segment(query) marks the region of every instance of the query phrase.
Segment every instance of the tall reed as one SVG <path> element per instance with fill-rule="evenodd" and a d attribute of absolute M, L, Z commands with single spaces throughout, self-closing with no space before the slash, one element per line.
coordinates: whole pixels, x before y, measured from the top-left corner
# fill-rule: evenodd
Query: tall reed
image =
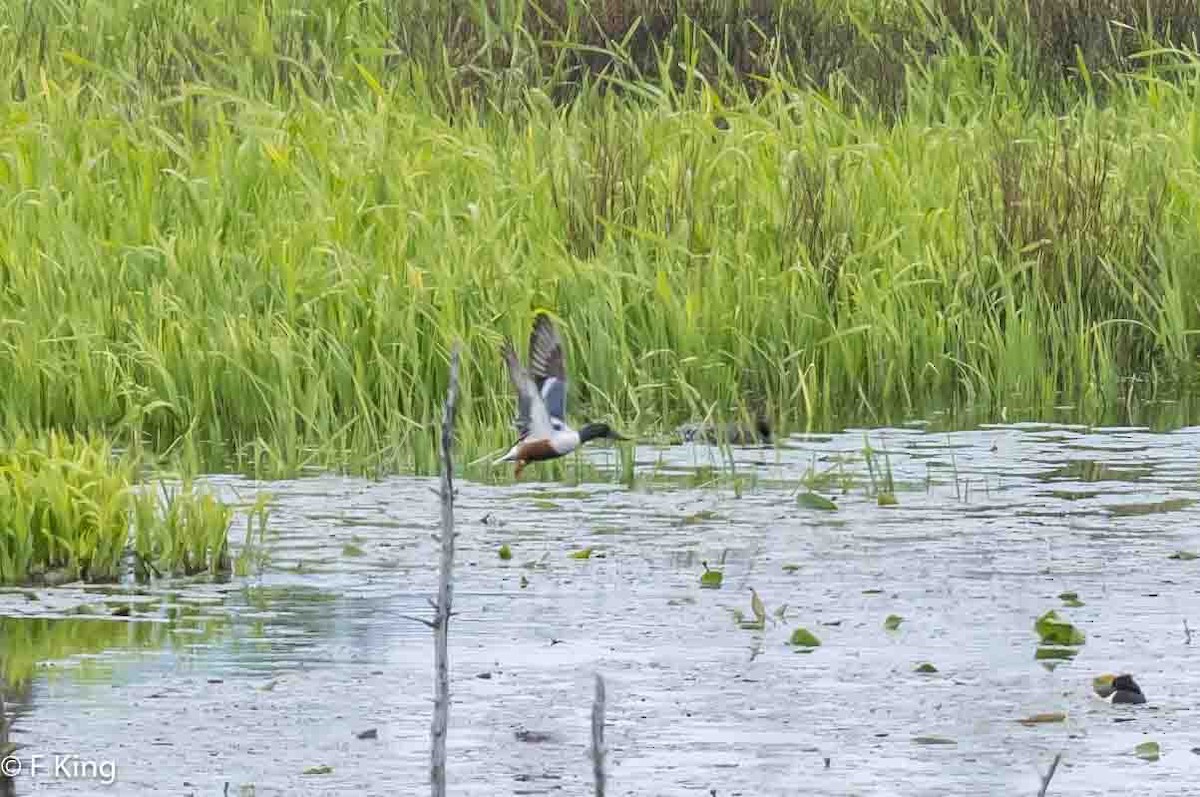
<path fill-rule="evenodd" d="M 313 466 L 436 469 L 434 432 L 451 339 L 464 340 L 459 441 L 467 461 L 504 443 L 513 409 L 497 346 L 505 334 L 524 339 L 535 308 L 556 311 L 568 336 L 572 414 L 615 417 L 644 431 L 710 412 L 728 413 L 753 391 L 782 428 L 891 420 L 947 406 L 973 406 L 987 416 L 1008 405 L 1039 413 L 1066 399 L 1099 413 L 1126 394 L 1134 377 L 1156 386 L 1190 375 L 1196 351 L 1200 178 L 1194 168 L 1198 64 L 1185 39 L 1200 19 L 1193 2 L 1171 2 L 1149 19 L 1143 3 L 1061 4 L 1003 2 L 586 4 L 503 2 L 400 3 L 293 0 L 255 7 L 218 0 L 78 3 L 0 4 L 0 374 L 0 423 L 12 430 L 63 428 L 110 433 L 131 449 L 168 455 L 195 468 L 234 467 L 285 474 Z"/>

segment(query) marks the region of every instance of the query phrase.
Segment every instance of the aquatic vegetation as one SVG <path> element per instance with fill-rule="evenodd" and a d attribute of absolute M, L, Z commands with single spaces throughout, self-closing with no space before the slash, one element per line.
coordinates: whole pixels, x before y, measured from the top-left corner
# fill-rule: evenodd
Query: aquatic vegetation
<path fill-rule="evenodd" d="M 0 424 L 12 429 L 84 428 L 201 466 L 290 474 L 319 465 L 367 471 L 435 469 L 435 422 L 452 338 L 465 341 L 460 446 L 470 459 L 505 445 L 511 413 L 498 342 L 524 332 L 536 307 L 558 313 L 574 370 L 578 416 L 664 429 L 696 416 L 723 423 L 745 415 L 746 372 L 780 432 L 968 407 L 993 415 L 1007 404 L 1036 417 L 1069 400 L 1087 417 L 1107 417 L 1139 376 L 1148 391 L 1168 391 L 1194 369 L 1200 310 L 1191 299 L 1200 280 L 1191 122 L 1200 75 L 1186 46 L 1195 14 L 1146 15 L 1144 2 L 1026 5 L 994 0 L 976 15 L 951 2 L 787 3 L 758 17 L 726 4 L 657 4 L 642 14 L 593 15 L 583 3 L 503 3 L 504 13 L 480 15 L 487 4 L 309 0 L 265 6 L 168 0 L 147 4 L 14 4 L 0 12 L 0 230 L 0 373 Z M 1079 46 L 1062 31 L 1103 29 Z M 619 451 L 620 478 L 632 479 L 632 457 Z"/>
<path fill-rule="evenodd" d="M 262 570 L 268 560 L 267 543 L 266 538 L 271 504 L 273 497 L 268 493 L 259 491 L 252 504 L 245 508 L 246 522 L 246 533 L 234 564 L 234 574 L 240 577 L 248 576 L 253 572 Z"/>
<path fill-rule="evenodd" d="M 1067 715 L 1063 712 L 1044 712 L 1031 715 L 1017 720 L 1020 724 L 1028 726 L 1059 723 L 1065 722 Z"/>
<path fill-rule="evenodd" d="M 1072 608 L 1077 607 L 1081 607 L 1085 605 L 1078 597 L 1077 593 L 1073 591 L 1066 591 L 1058 595 L 1064 606 Z"/>
<path fill-rule="evenodd" d="M 1035 660 L 1041 661 L 1048 664 L 1052 669 L 1054 663 L 1065 660 L 1073 659 L 1078 653 L 1076 649 L 1067 647 L 1045 646 L 1039 646 L 1035 652 Z"/>
<path fill-rule="evenodd" d="M 512 554 L 510 546 L 507 544 L 503 544 L 498 550 L 498 556 L 503 561 L 508 561 L 512 559 Z"/>
<path fill-rule="evenodd" d="M 814 648 L 821 645 L 820 640 L 811 632 L 805 628 L 801 627 L 793 630 L 789 638 L 790 645 L 802 648 Z"/>
<path fill-rule="evenodd" d="M 140 567 L 160 575 L 166 574 L 189 575 L 205 572 L 215 575 L 232 571 L 228 542 L 228 533 L 234 517 L 234 510 L 207 491 L 198 489 L 188 480 L 175 491 L 162 484 L 162 501 L 151 490 L 141 494 L 135 504 L 135 525 L 134 548 Z"/>
<path fill-rule="evenodd" d="M 1049 610 L 1035 621 L 1035 629 L 1043 645 L 1060 646 L 1078 646 L 1085 644 L 1085 636 L 1083 632 L 1067 621 L 1060 619 L 1056 611 Z"/>
<path fill-rule="evenodd" d="M 815 509 L 825 511 L 836 511 L 838 507 L 835 502 L 817 493 L 809 491 L 801 492 L 797 497 L 797 502 L 800 506 L 811 509 Z"/>
<path fill-rule="evenodd" d="M 934 674 L 939 672 L 936 666 L 928 662 L 923 662 L 914 668 L 914 672 L 921 674 Z"/>
<path fill-rule="evenodd" d="M 890 631 L 897 630 L 903 621 L 903 618 L 894 614 L 890 614 L 885 618 L 884 625 L 883 623 L 885 629 Z"/>
<path fill-rule="evenodd" d="M 700 577 L 700 584 L 701 588 L 718 589 L 721 587 L 723 580 L 723 571 L 710 569 L 707 562 L 702 562 L 705 569 L 704 573 Z"/>
<path fill-rule="evenodd" d="M 1161 755 L 1161 749 L 1159 743 L 1153 740 L 1140 743 L 1134 748 L 1134 754 L 1139 758 L 1146 761 L 1153 762 L 1158 761 Z"/>
<path fill-rule="evenodd" d="M 67 580 L 81 578 L 92 581 L 112 581 L 117 577 L 129 534 L 134 462 L 115 456 L 108 441 L 53 433 L 35 438 L 21 434 L 10 441 L 0 440 L 0 583 L 15 583 L 52 575 Z"/>
<path fill-rule="evenodd" d="M 885 452 L 883 468 L 881 472 L 877 477 L 875 459 L 875 450 L 870 444 L 868 439 L 864 435 L 863 457 L 867 467 L 870 484 L 870 494 L 875 495 L 878 507 L 896 506 L 898 502 L 895 493 L 895 487 L 890 462 Z"/>
<path fill-rule="evenodd" d="M 115 581 L 121 573 L 126 552 L 132 552 L 135 572 L 143 578 L 164 572 L 194 573 L 206 570 L 213 573 L 229 572 L 228 533 L 234 510 L 206 492 L 196 491 L 189 485 L 175 494 L 164 493 L 161 503 L 152 492 L 139 492 L 135 485 L 139 472 L 138 460 L 127 452 L 117 454 L 105 438 L 51 433 L 38 436 L 20 434 L 10 440 L 0 440 L 0 583 L 42 582 L 51 584 L 80 579 L 91 582 Z M 266 512 L 262 506 L 250 514 Z"/>

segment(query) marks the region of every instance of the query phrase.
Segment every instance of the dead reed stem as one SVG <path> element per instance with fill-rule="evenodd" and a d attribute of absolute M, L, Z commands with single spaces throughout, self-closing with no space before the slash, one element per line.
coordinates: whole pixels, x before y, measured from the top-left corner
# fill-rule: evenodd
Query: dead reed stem
<path fill-rule="evenodd" d="M 604 739 L 605 706 L 606 700 L 605 684 L 601 675 L 597 674 L 595 680 L 595 689 L 592 713 L 592 756 L 596 797 L 604 797 L 606 784 L 604 761 L 605 756 Z"/>
<path fill-rule="evenodd" d="M 431 728 L 431 794 L 435 797 L 446 797 L 446 738 L 448 726 L 450 698 L 449 692 L 448 629 L 452 606 L 452 573 L 455 545 L 453 506 L 453 475 L 452 452 L 459 385 L 459 369 L 461 345 L 456 341 L 451 354 L 449 381 L 441 428 L 441 518 L 440 531 L 441 553 L 437 602 L 434 606 L 433 628 L 435 641 L 435 702 Z"/>

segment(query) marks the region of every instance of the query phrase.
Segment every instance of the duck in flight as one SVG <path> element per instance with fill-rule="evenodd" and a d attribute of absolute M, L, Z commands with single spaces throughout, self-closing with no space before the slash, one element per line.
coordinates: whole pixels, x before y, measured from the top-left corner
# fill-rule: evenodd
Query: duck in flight
<path fill-rule="evenodd" d="M 519 438 L 509 451 L 493 463 L 516 462 L 514 475 L 518 478 L 527 463 L 558 458 L 573 451 L 589 440 L 600 438 L 627 440 L 604 423 L 587 423 L 577 431 L 570 428 L 565 420 L 567 383 L 564 352 L 561 339 L 549 316 L 542 314 L 536 318 L 529 340 L 529 371 L 523 367 L 510 339 L 505 340 L 501 351 L 517 394 L 517 423 Z"/>

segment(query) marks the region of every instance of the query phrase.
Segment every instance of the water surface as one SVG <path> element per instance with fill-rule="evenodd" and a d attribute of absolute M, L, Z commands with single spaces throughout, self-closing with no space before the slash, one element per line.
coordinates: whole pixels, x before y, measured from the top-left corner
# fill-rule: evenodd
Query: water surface
<path fill-rule="evenodd" d="M 590 794 L 589 720 L 594 672 L 608 679 L 609 794 L 668 795 L 1034 794 L 1054 753 L 1064 753 L 1050 795 L 1191 794 L 1200 780 L 1200 639 L 1189 645 L 1184 623 L 1200 630 L 1200 562 L 1168 558 L 1177 551 L 1200 551 L 1200 428 L 1158 434 L 1137 428 L 1019 425 L 927 434 L 921 426 L 793 437 L 777 447 L 734 449 L 739 485 L 693 486 L 724 461 L 717 448 L 638 446 L 636 486 L 540 482 L 535 466 L 518 485 L 458 484 L 459 549 L 451 653 L 453 702 L 449 745 L 451 794 Z M 20 756 L 66 754 L 116 765 L 113 786 L 89 777 L 19 776 L 17 794 L 230 794 L 411 794 L 425 791 L 433 656 L 430 632 L 404 615 L 427 616 L 436 581 L 438 504 L 435 479 L 364 480 L 324 476 L 270 484 L 216 477 L 229 496 L 273 492 L 269 562 L 257 573 L 218 584 L 195 580 L 153 586 L 3 591 L 3 662 L 10 681 L 9 710 Z M 1088 636 L 1076 657 L 1051 668 L 1035 659 L 1034 619 L 1054 608 Z M 1147 707 L 1112 707 L 1091 694 L 1093 675 L 1132 671 L 1150 698 Z M 875 475 L 890 466 L 898 505 L 880 507 L 862 456 L 865 435 L 873 446 Z M 749 615 L 750 586 L 760 593 L 772 618 L 762 631 L 739 628 L 734 611 Z M 797 505 L 796 493 L 803 478 L 839 507 L 827 512 Z M 821 647 L 801 654 L 785 643 L 801 625 L 820 637 Z M 703 560 L 725 572 L 721 590 L 699 588 Z M 1161 760 L 1142 761 L 1132 751 L 1147 739 L 1160 742 Z M 1057 710 L 1065 722 L 1025 726 L 1018 719 Z M 616 466 L 610 449 L 587 454 L 601 468 Z M 1084 605 L 1065 608 L 1058 595 L 1075 591 Z M 883 628 L 890 613 L 904 618 L 898 630 Z M 914 672 L 923 661 L 937 666 L 933 675 Z M 506 563 L 496 553 L 506 543 L 514 556 Z"/>

